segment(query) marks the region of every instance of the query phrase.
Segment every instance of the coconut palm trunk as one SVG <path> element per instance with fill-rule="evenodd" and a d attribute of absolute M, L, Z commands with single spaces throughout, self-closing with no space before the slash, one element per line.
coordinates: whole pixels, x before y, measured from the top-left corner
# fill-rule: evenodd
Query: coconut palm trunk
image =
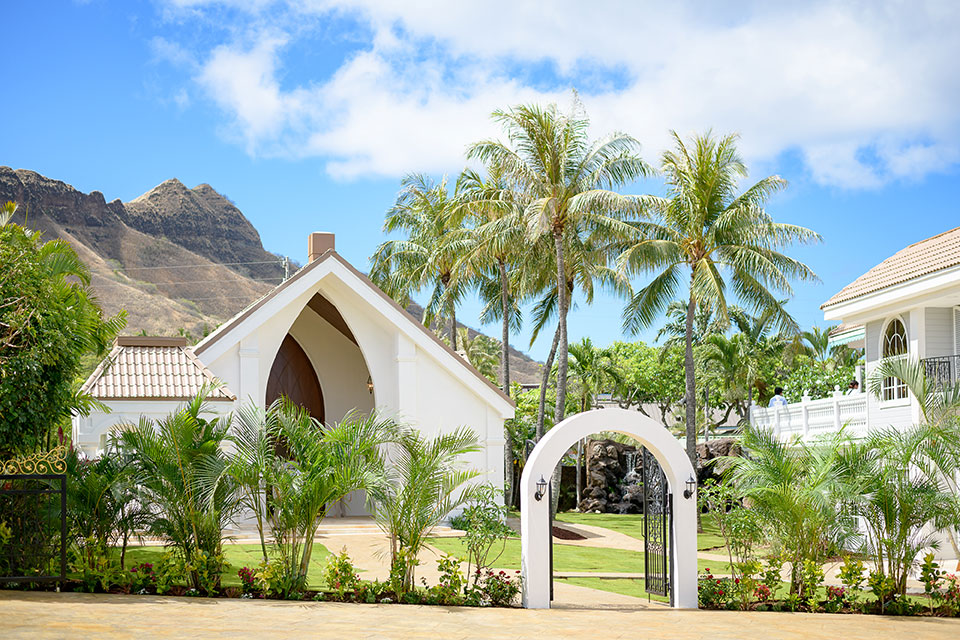
<path fill-rule="evenodd" d="M 696 300 L 691 292 L 688 304 L 686 323 L 685 342 L 685 405 L 686 451 L 692 465 L 696 470 L 696 390 L 695 371 L 693 353 L 693 318 L 696 307 Z"/>
<path fill-rule="evenodd" d="M 502 326 L 501 349 L 501 384 L 503 392 L 510 397 L 509 343 L 510 323 L 508 285 L 508 279 L 505 261 L 500 260 L 498 265 L 501 284 L 501 300 Z M 509 430 L 504 427 L 504 505 L 509 508 L 513 506 L 514 462 L 512 448 L 510 442 Z"/>
<path fill-rule="evenodd" d="M 560 336 L 560 330 L 558 325 L 548 357 L 543 366 L 543 374 L 540 389 L 536 433 L 536 440 L 539 441 L 543 436 L 545 432 L 545 408 L 547 388 L 551 371 L 558 347 Z"/>
<path fill-rule="evenodd" d="M 554 237 L 556 250 L 558 306 L 558 354 L 557 397 L 554 414 L 554 424 L 558 424 L 564 419 L 567 384 L 568 358 L 567 313 L 569 302 L 567 295 L 566 276 L 562 230 L 554 230 Z"/>

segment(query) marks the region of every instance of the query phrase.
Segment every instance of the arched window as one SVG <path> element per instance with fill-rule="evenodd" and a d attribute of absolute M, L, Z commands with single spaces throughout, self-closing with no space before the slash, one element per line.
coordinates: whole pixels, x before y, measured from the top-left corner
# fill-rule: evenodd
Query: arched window
<path fill-rule="evenodd" d="M 906 331 L 903 322 L 898 318 L 894 318 L 887 324 L 882 336 L 881 349 L 881 357 L 886 358 L 893 358 L 906 356 L 908 349 L 908 343 Z M 891 377 L 883 379 L 882 396 L 883 401 L 906 399 L 908 394 L 906 384 L 900 379 Z"/>

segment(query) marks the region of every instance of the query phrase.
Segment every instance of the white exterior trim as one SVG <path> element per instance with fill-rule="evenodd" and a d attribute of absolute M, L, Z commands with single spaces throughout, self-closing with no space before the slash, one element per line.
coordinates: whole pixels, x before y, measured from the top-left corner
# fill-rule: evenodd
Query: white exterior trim
<path fill-rule="evenodd" d="M 934 297 L 947 289 L 955 288 L 960 277 L 960 266 L 956 266 L 889 287 L 837 304 L 823 307 L 824 319 L 828 321 L 840 321 L 848 323 L 859 323 L 866 319 L 880 315 L 879 311 L 885 307 L 904 308 L 904 301 L 916 297 Z"/>
<path fill-rule="evenodd" d="M 687 480 L 696 477 L 691 463 L 679 441 L 658 422 L 637 412 L 616 408 L 605 408 L 575 414 L 550 429 L 537 444 L 528 459 L 520 480 L 523 506 L 521 513 L 521 545 L 522 601 L 524 608 L 550 609 L 550 583 L 549 544 L 553 543 L 549 524 L 549 499 L 535 500 L 536 484 L 541 477 L 549 478 L 565 453 L 577 441 L 600 431 L 616 431 L 635 438 L 655 455 L 667 478 L 673 497 L 673 537 L 670 542 L 673 569 L 674 608 L 698 608 L 697 561 L 697 501 L 695 496 L 684 498 L 683 493 Z"/>

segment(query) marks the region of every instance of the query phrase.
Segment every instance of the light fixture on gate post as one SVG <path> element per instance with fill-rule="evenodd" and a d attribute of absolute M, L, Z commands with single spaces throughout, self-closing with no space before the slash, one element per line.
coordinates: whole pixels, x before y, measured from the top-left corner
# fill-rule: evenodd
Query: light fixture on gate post
<path fill-rule="evenodd" d="M 537 489 L 534 495 L 535 501 L 540 501 L 545 494 L 547 487 L 547 483 L 542 474 L 540 480 L 536 483 Z"/>
<path fill-rule="evenodd" d="M 697 486 L 697 482 L 692 473 L 685 484 L 686 487 L 683 493 L 684 498 L 687 499 L 691 498 L 694 494 L 696 490 Z"/>
<path fill-rule="evenodd" d="M 368 379 L 366 384 L 369 392 L 372 396 L 374 390 L 374 386 L 373 384 L 372 377 L 368 376 Z"/>

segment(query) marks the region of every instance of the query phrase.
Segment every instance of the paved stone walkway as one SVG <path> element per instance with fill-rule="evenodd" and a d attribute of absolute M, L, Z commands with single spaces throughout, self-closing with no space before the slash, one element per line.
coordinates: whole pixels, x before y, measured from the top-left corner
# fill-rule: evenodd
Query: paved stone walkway
<path fill-rule="evenodd" d="M 960 636 L 960 620 L 846 615 L 700 611 L 678 611 L 662 608 L 646 611 L 623 611 L 613 607 L 572 610 L 475 609 L 394 605 L 364 605 L 328 603 L 198 599 L 163 597 L 0 591 L 0 639 L 68 639 L 77 638 L 118 639 L 189 638 L 193 640 L 237 638 L 335 638 L 428 640 L 498 638 L 611 638 L 660 638 L 673 640 L 761 638 L 765 640 L 879 640 L 883 638 L 954 640 Z"/>

